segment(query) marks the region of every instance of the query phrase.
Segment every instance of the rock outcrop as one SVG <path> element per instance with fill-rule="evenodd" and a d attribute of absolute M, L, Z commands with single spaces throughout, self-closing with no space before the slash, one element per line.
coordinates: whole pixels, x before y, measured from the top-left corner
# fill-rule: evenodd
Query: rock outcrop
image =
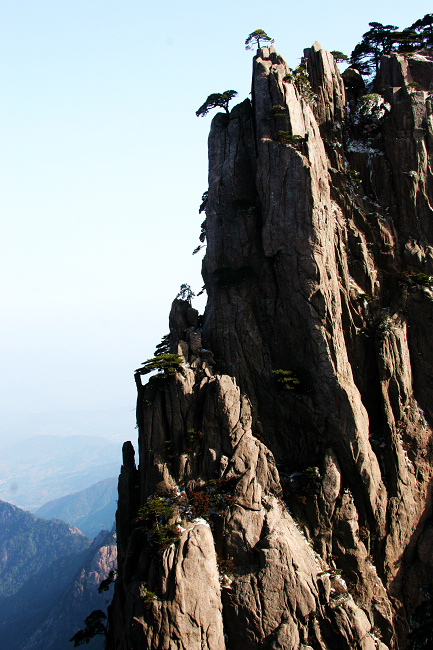
<path fill-rule="evenodd" d="M 175 300 L 170 314 L 170 347 L 183 361 L 174 375 L 150 380 L 144 387 L 138 374 L 139 465 L 136 469 L 132 446 L 126 443 L 119 485 L 118 531 L 119 577 L 111 610 L 111 649 L 127 650 L 141 648 L 188 649 L 405 648 L 411 615 L 422 598 L 420 590 L 433 569 L 431 506 L 432 349 L 428 339 L 433 319 L 433 251 L 432 100 L 433 60 L 420 54 L 383 56 L 374 93 L 367 94 L 355 71 L 346 74 L 348 93 L 332 56 L 316 43 L 303 54 L 312 88 L 295 78 L 274 48 L 260 48 L 253 62 L 252 98 L 213 119 L 209 140 L 209 190 L 206 211 L 207 248 L 202 270 L 209 301 L 201 318 L 187 301 Z"/>

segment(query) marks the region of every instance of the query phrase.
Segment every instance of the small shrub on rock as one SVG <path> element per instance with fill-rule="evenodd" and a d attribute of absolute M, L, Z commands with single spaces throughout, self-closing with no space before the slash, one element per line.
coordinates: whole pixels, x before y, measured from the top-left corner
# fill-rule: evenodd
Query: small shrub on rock
<path fill-rule="evenodd" d="M 298 135 L 291 135 L 288 131 L 280 130 L 278 133 L 278 141 L 283 144 L 291 146 L 300 151 L 303 141 L 302 136 Z"/>
<path fill-rule="evenodd" d="M 211 509 L 211 503 L 209 493 L 206 489 L 193 491 L 191 496 L 192 508 L 194 517 L 204 517 L 208 516 Z"/>
<path fill-rule="evenodd" d="M 366 136 L 375 133 L 378 129 L 380 124 L 385 117 L 389 114 L 391 107 L 380 94 L 376 93 L 368 94 L 361 97 L 358 102 L 354 112 L 353 119 L 354 124 L 358 126 Z"/>
<path fill-rule="evenodd" d="M 153 498 L 148 501 L 139 508 L 133 522 L 146 533 L 148 543 L 153 546 L 160 552 L 178 540 L 181 534 L 177 525 L 168 523 L 174 514 L 174 510 L 171 506 L 167 504 L 163 498 Z"/>
<path fill-rule="evenodd" d="M 279 386 L 281 388 L 285 390 L 296 390 L 300 384 L 300 380 L 293 371 L 280 369 L 272 370 L 272 372 L 274 379 Z"/>
<path fill-rule="evenodd" d="M 301 97 L 307 102 L 314 106 L 317 104 L 317 97 L 311 87 L 309 79 L 309 74 L 305 65 L 301 63 L 295 70 L 289 69 L 289 72 L 284 76 L 283 81 L 294 84 L 296 87 Z"/>
<path fill-rule="evenodd" d="M 399 282 L 408 284 L 410 286 L 414 286 L 431 288 L 433 285 L 433 276 L 420 272 L 406 271 L 400 274 Z"/>
<path fill-rule="evenodd" d="M 174 516 L 174 509 L 170 506 L 166 504 L 162 498 L 155 498 L 147 501 L 144 505 L 140 506 L 134 519 L 134 523 L 139 525 L 150 530 L 153 526 L 160 524 Z"/>

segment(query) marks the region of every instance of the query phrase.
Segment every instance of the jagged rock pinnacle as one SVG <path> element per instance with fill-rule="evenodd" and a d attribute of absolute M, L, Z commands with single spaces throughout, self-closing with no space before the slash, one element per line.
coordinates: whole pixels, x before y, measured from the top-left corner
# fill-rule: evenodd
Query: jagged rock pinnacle
<path fill-rule="evenodd" d="M 213 119 L 209 139 L 209 190 L 206 212 L 207 249 L 202 271 L 209 299 L 202 323 L 187 301 L 175 300 L 170 315 L 170 346 L 185 362 L 175 376 L 138 386 L 139 466 L 137 470 L 127 449 L 119 482 L 119 578 L 111 611 L 110 648 L 264 649 L 333 648 L 405 648 L 410 617 L 420 600 L 420 588 L 433 567 L 428 497 L 432 468 L 429 424 L 432 420 L 432 348 L 425 333 L 433 322 L 432 141 L 432 103 L 427 84 L 433 63 L 428 57 L 392 55 L 383 58 L 376 83 L 378 92 L 366 95 L 361 85 L 346 91 L 333 57 L 316 43 L 304 52 L 303 69 L 293 73 L 272 46 L 259 49 L 253 63 L 252 97 Z"/>

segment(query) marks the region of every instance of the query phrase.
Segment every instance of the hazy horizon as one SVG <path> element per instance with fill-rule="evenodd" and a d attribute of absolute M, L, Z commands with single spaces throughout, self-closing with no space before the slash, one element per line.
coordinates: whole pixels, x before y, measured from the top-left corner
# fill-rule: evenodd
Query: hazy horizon
<path fill-rule="evenodd" d="M 426 1 L 400 7 L 389 1 L 349 5 L 345 2 L 311 3 L 307 6 L 273 2 L 271 11 L 258 1 L 220 2 L 216 5 L 166 3 L 160 6 L 135 0 L 122 3 L 80 0 L 71 4 L 50 0 L 3 3 L 1 27 L 1 175 L 2 253 L 0 261 L 3 314 L 0 329 L 0 413 L 0 441 L 25 438 L 30 431 L 75 432 L 127 440 L 136 437 L 134 369 L 153 354 L 156 345 L 168 330 L 168 312 L 181 283 L 188 282 L 196 293 L 203 286 L 200 274 L 202 252 L 192 257 L 203 218 L 198 212 L 201 196 L 207 187 L 207 138 L 212 117 L 197 118 L 194 113 L 210 93 L 234 87 L 241 102 L 250 94 L 252 52 L 245 52 L 244 40 L 256 27 L 265 29 L 290 66 L 296 67 L 304 49 L 317 40 L 326 48 L 350 53 L 373 20 L 405 27 L 431 10 Z M 205 298 L 195 304 L 203 309 Z"/>

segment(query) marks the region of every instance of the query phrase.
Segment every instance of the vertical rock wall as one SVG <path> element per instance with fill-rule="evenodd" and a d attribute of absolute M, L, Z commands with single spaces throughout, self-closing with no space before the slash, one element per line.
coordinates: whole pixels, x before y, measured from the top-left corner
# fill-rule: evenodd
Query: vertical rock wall
<path fill-rule="evenodd" d="M 136 470 L 130 447 L 125 447 L 119 486 L 119 577 L 111 613 L 111 648 L 261 649 L 406 647 L 409 617 L 418 603 L 426 572 L 432 572 L 430 483 L 432 474 L 431 431 L 432 352 L 427 332 L 433 316 L 432 271 L 432 97 L 433 62 L 417 55 L 383 57 L 375 93 L 347 97 L 334 58 L 316 43 L 303 54 L 316 101 L 290 77 L 284 60 L 271 48 L 259 49 L 253 64 L 252 102 L 246 100 L 226 115 L 215 115 L 209 137 L 209 192 L 206 210 L 207 251 L 202 266 L 208 301 L 202 324 L 188 302 L 175 300 L 170 316 L 171 352 L 182 355 L 184 363 L 175 376 L 138 385 L 139 466 Z M 133 516 L 144 505 L 170 508 L 162 515 Z M 157 541 L 171 529 L 168 542 Z"/>

